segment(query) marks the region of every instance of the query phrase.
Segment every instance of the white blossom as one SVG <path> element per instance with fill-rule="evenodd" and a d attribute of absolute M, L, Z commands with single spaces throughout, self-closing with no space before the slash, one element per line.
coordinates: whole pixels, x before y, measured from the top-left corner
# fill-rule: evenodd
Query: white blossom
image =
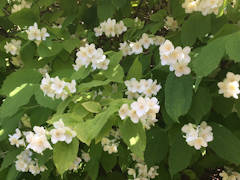
<path fill-rule="evenodd" d="M 171 71 L 175 71 L 175 75 L 178 77 L 180 77 L 183 75 L 187 75 L 191 73 L 191 69 L 188 66 L 191 60 L 191 58 L 189 55 L 190 51 L 191 53 L 191 48 L 189 47 L 188 46 L 183 48 L 179 46 L 175 48 L 171 41 L 167 40 L 159 47 L 159 51 L 161 60 L 161 65 L 166 66 L 164 65 L 169 65 L 169 70 Z"/>
<path fill-rule="evenodd" d="M 228 72 L 225 79 L 221 82 L 220 82 L 217 84 L 219 88 L 219 94 L 223 94 L 224 97 L 228 98 L 232 97 L 236 99 L 238 99 L 238 95 L 240 92 L 239 87 L 240 75 L 236 74 L 238 75 L 233 74 L 232 72 Z"/>
<path fill-rule="evenodd" d="M 118 146 L 120 142 L 119 143 L 120 137 L 118 128 L 117 130 L 112 129 L 109 136 L 107 137 L 103 137 L 101 141 L 102 147 L 103 145 L 103 150 L 108 152 L 110 154 L 119 152 L 118 151 Z"/>
<path fill-rule="evenodd" d="M 118 36 L 127 31 L 127 27 L 124 25 L 123 21 L 121 21 L 117 23 L 115 19 L 112 19 L 108 18 L 107 21 L 101 22 L 99 27 L 94 28 L 96 38 L 97 37 L 102 36 L 103 34 L 103 33 L 108 37 L 113 37 Z"/>
<path fill-rule="evenodd" d="M 206 16 L 206 15 L 214 13 L 216 15 L 218 15 L 219 11 L 219 9 L 223 4 L 224 1 L 222 0 L 185 0 L 182 6 L 185 10 L 186 13 L 191 13 L 197 11 L 202 13 L 202 15 Z"/>
<path fill-rule="evenodd" d="M 31 8 L 32 3 L 28 1 L 22 0 L 20 2 L 20 4 L 14 4 L 11 11 L 13 13 L 15 13 L 25 8 L 29 8 L 27 9 Z"/>
<path fill-rule="evenodd" d="M 32 41 L 36 40 L 37 41 L 46 40 L 46 38 L 50 36 L 49 33 L 48 33 L 46 28 L 39 29 L 38 26 L 39 25 L 35 22 L 33 26 L 29 26 L 28 30 L 26 30 L 26 32 L 28 35 L 28 39 Z"/>
<path fill-rule="evenodd" d="M 213 141 L 213 135 L 211 126 L 208 126 L 206 122 L 204 120 L 200 125 L 196 126 L 196 125 L 190 123 L 182 127 L 182 132 L 185 133 L 184 139 L 185 138 L 188 145 L 191 146 L 192 146 L 197 150 L 201 149 L 201 147 L 207 147 L 209 142 Z"/>
<path fill-rule="evenodd" d="M 73 80 L 70 82 L 66 82 L 62 80 L 60 80 L 58 76 L 54 78 L 50 78 L 50 76 L 46 73 L 44 78 L 42 79 L 40 87 L 44 94 L 54 99 L 54 98 L 59 99 L 60 97 L 63 101 L 64 100 L 71 94 L 75 93 L 76 91 L 76 82 L 77 81 Z"/>
<path fill-rule="evenodd" d="M 17 40 L 13 39 L 9 42 L 6 42 L 5 46 L 4 47 L 6 51 L 6 53 L 11 53 L 13 56 L 18 55 L 19 55 L 21 46 L 21 40 Z"/>
<path fill-rule="evenodd" d="M 22 138 L 22 134 L 20 130 L 18 128 L 14 131 L 16 131 L 15 134 L 11 135 L 7 135 L 9 136 L 9 141 L 11 145 L 16 145 L 16 147 L 25 146 L 25 142 L 24 139 L 20 139 Z"/>
<path fill-rule="evenodd" d="M 73 66 L 75 71 L 77 71 L 83 66 L 88 67 L 91 63 L 94 70 L 97 69 L 101 69 L 106 70 L 108 67 L 108 65 L 110 62 L 106 57 L 104 54 L 103 50 L 100 48 L 96 49 L 94 44 L 86 44 L 85 47 L 80 47 L 79 51 L 76 53 L 77 59 L 76 57 L 75 63 Z"/>
<path fill-rule="evenodd" d="M 67 144 L 71 143 L 73 138 L 76 136 L 76 132 L 74 131 L 70 128 L 65 126 L 61 118 L 60 120 L 53 123 L 54 129 L 52 129 L 49 133 L 51 136 L 51 140 L 53 144 L 55 144 L 60 141 L 62 142 L 66 142 Z"/>
<path fill-rule="evenodd" d="M 27 143 L 29 143 L 26 149 L 31 149 L 36 152 L 40 154 L 42 154 L 45 149 L 52 149 L 51 145 L 50 144 L 47 139 L 46 134 L 46 132 L 44 128 L 42 127 L 34 126 L 34 132 L 28 131 L 30 132 L 25 133 Z"/>
<path fill-rule="evenodd" d="M 165 25 L 167 28 L 168 29 L 175 31 L 177 30 L 178 26 L 178 24 L 176 20 L 173 19 L 175 18 L 168 16 L 167 16 L 165 21 Z"/>

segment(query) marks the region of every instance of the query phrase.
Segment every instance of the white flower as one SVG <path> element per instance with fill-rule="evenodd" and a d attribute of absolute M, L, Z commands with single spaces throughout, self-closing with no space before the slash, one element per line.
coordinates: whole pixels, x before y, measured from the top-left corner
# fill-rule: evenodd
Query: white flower
<path fill-rule="evenodd" d="M 236 99 L 238 99 L 238 94 L 240 94 L 239 86 L 240 76 L 240 75 L 236 75 L 230 72 L 228 72 L 226 78 L 221 82 L 220 82 L 217 84 L 219 88 L 219 94 L 223 94 L 223 96 L 227 98 L 234 97 Z"/>
<path fill-rule="evenodd" d="M 14 131 L 16 131 L 16 133 L 12 135 L 8 135 L 9 137 L 9 141 L 11 145 L 16 145 L 16 147 L 25 146 L 25 144 L 24 139 L 20 139 L 22 136 L 21 132 L 18 128 Z"/>
<path fill-rule="evenodd" d="M 28 35 L 28 39 L 31 40 L 36 40 L 40 41 L 41 39 L 41 32 L 39 28 L 38 30 L 38 26 L 37 23 L 34 23 L 34 25 L 29 27 L 27 31 L 26 31 Z"/>
<path fill-rule="evenodd" d="M 139 118 L 141 117 L 148 112 L 149 108 L 150 107 L 146 105 L 147 103 L 143 97 L 139 97 L 137 100 L 137 102 L 133 102 L 131 105 L 131 108 L 136 111 L 137 114 Z"/>
<path fill-rule="evenodd" d="M 108 136 L 112 138 L 111 139 L 107 137 L 102 138 L 101 143 L 103 147 L 103 150 L 108 152 L 110 154 L 115 153 L 119 152 L 118 151 L 117 147 L 118 148 L 120 136 L 118 135 L 119 133 L 118 131 L 120 130 L 116 130 L 116 131 L 112 129 L 110 135 Z"/>
<path fill-rule="evenodd" d="M 83 66 L 87 67 L 90 63 L 92 63 L 92 67 L 94 70 L 97 69 L 101 69 L 106 70 L 110 61 L 108 60 L 104 54 L 103 50 L 100 48 L 96 49 L 94 44 L 86 44 L 85 47 L 81 47 L 79 51 L 76 54 L 77 57 L 75 61 L 76 64 L 73 65 L 75 71 L 77 71 Z"/>
<path fill-rule="evenodd" d="M 153 38 L 152 36 L 153 43 L 154 45 L 159 46 L 163 44 L 165 40 L 166 39 L 162 36 L 154 36 Z"/>
<path fill-rule="evenodd" d="M 52 148 L 50 144 L 47 139 L 45 129 L 42 127 L 34 126 L 34 132 L 36 133 L 30 132 L 26 133 L 26 141 L 29 143 L 26 149 L 31 149 L 36 152 L 42 154 L 42 152 L 46 149 L 52 149 Z"/>
<path fill-rule="evenodd" d="M 119 111 L 119 115 L 121 119 L 125 119 L 128 115 L 129 113 L 129 109 L 128 104 L 123 104 L 120 109 Z"/>
<path fill-rule="evenodd" d="M 15 13 L 25 8 L 31 8 L 32 3 L 29 2 L 24 0 L 22 0 L 18 2 L 21 2 L 21 4 L 14 4 L 11 11 L 13 13 Z"/>
<path fill-rule="evenodd" d="M 72 142 L 72 137 L 73 139 L 76 135 L 76 132 L 74 131 L 70 128 L 65 126 L 61 118 L 60 120 L 53 123 L 54 129 L 53 128 L 50 132 L 51 138 L 52 143 L 55 144 L 60 141 L 64 141 L 68 144 Z"/>
<path fill-rule="evenodd" d="M 174 51 L 174 47 L 171 41 L 167 40 L 160 46 L 159 51 L 160 51 L 160 55 L 168 55 Z"/>
<path fill-rule="evenodd" d="M 138 55 L 136 54 L 141 54 L 143 51 L 142 43 L 139 41 L 135 42 L 131 42 L 130 45 L 130 46 L 132 50 L 132 53 Z"/>
<path fill-rule="evenodd" d="M 184 59 L 182 60 L 180 60 L 176 63 L 170 66 L 175 70 L 175 74 L 177 77 L 181 77 L 183 75 L 187 75 L 191 73 L 191 69 L 187 66 L 188 64 L 188 62 Z"/>
<path fill-rule="evenodd" d="M 59 141 L 65 141 L 66 137 L 65 139 L 65 129 L 63 128 L 58 128 L 56 129 L 52 129 L 50 132 L 51 137 L 51 141 L 54 145 L 55 144 Z"/>
<path fill-rule="evenodd" d="M 185 10 L 186 13 L 191 13 L 195 11 L 198 11 L 202 13 L 202 15 L 206 16 L 206 15 L 214 13 L 216 15 L 218 14 L 219 10 L 219 9 L 223 4 L 224 1 L 222 0 L 185 0 L 182 6 Z"/>
<path fill-rule="evenodd" d="M 42 40 L 46 40 L 46 38 L 50 36 L 48 32 L 47 34 L 47 29 L 46 28 L 42 28 L 40 32 L 41 38 Z"/>
<path fill-rule="evenodd" d="M 81 158 L 77 157 L 70 168 L 69 169 L 69 170 L 73 170 L 76 171 L 79 167 L 80 162 L 82 161 Z"/>
<path fill-rule="evenodd" d="M 119 50 L 122 51 L 124 57 L 125 56 L 133 54 L 132 53 L 131 47 L 130 47 L 126 41 L 124 43 L 120 43 L 120 47 Z"/>
<path fill-rule="evenodd" d="M 202 148 L 200 147 L 207 147 L 209 142 L 213 141 L 213 137 L 212 128 L 209 126 L 208 126 L 206 122 L 202 122 L 199 126 L 194 125 L 190 123 L 182 127 L 182 133 L 183 131 L 186 135 L 184 136 L 188 145 L 192 146 L 196 149 L 198 150 Z"/>
<path fill-rule="evenodd" d="M 153 43 L 153 40 L 150 38 L 149 37 L 146 33 L 143 33 L 141 39 L 139 40 L 141 44 L 142 44 L 145 49 L 148 49 L 150 45 L 154 44 Z"/>
<path fill-rule="evenodd" d="M 112 19 L 108 18 L 107 21 L 102 22 L 99 27 L 94 28 L 95 36 L 97 37 L 102 36 L 102 35 L 104 32 L 107 37 L 115 37 L 116 35 L 118 36 L 122 34 L 123 32 L 127 31 L 127 27 L 124 25 L 123 21 L 120 21 L 118 24 L 115 19 Z"/>
<path fill-rule="evenodd" d="M 17 40 L 13 39 L 9 42 L 6 42 L 6 45 L 4 47 L 6 51 L 6 53 L 11 53 L 13 55 L 19 55 L 21 46 L 21 40 Z"/>
<path fill-rule="evenodd" d="M 90 154 L 83 151 L 82 152 L 81 158 L 86 162 L 89 162 L 91 158 L 90 159 Z"/>
<path fill-rule="evenodd" d="M 132 109 L 129 111 L 129 116 L 132 122 L 134 123 L 138 123 L 139 122 L 139 118 L 136 112 L 136 110 Z"/>
<path fill-rule="evenodd" d="M 71 83 L 60 80 L 58 76 L 54 78 L 50 78 L 50 76 L 46 73 L 44 78 L 42 79 L 40 87 L 41 89 L 44 93 L 44 95 L 46 95 L 52 98 L 56 97 L 57 99 L 62 98 L 60 99 L 64 100 L 68 97 L 70 93 L 75 93 L 76 91 L 76 81 L 74 80 L 71 81 Z"/>
<path fill-rule="evenodd" d="M 168 29 L 175 31 L 176 31 L 177 27 L 178 29 L 178 24 L 176 20 L 173 19 L 175 18 L 167 16 L 166 18 L 165 25 Z"/>
<path fill-rule="evenodd" d="M 51 36 L 47 33 L 47 29 L 46 28 L 42 28 L 41 30 L 39 29 L 37 24 L 35 21 L 34 25 L 29 27 L 27 31 L 26 29 L 26 33 L 28 34 L 28 39 L 33 41 L 34 40 L 40 41 L 42 40 L 46 40 L 46 36 L 47 37 Z"/>

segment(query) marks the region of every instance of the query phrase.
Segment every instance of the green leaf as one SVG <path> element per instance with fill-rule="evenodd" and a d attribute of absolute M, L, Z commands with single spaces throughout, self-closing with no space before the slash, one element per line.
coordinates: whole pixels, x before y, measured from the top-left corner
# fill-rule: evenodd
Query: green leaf
<path fill-rule="evenodd" d="M 168 152 L 168 137 L 167 135 L 161 128 L 157 127 L 158 128 L 154 128 L 148 131 L 147 132 L 147 142 L 145 154 L 145 161 L 149 166 L 153 166 L 160 163 L 166 156 Z"/>
<path fill-rule="evenodd" d="M 45 95 L 45 97 L 43 91 L 41 90 L 39 84 L 36 88 L 35 86 L 35 93 L 34 91 L 35 98 L 38 104 L 44 107 L 49 108 L 53 110 L 57 110 L 56 109 L 58 105 L 61 101 L 62 100 L 53 99 Z"/>
<path fill-rule="evenodd" d="M 128 74 L 127 75 L 127 79 L 135 78 L 137 79 L 141 79 L 142 75 L 142 64 L 139 62 L 138 57 L 134 60 L 134 61 L 132 65 L 129 70 Z"/>
<path fill-rule="evenodd" d="M 141 123 L 136 124 L 132 123 L 128 118 L 127 120 L 123 121 L 120 122 L 119 125 L 121 136 L 123 139 L 123 140 L 128 146 L 133 153 L 138 157 L 142 159 L 144 159 L 144 153 L 146 146 L 146 135 L 143 127 Z"/>
<path fill-rule="evenodd" d="M 195 119 L 197 125 L 201 120 L 210 110 L 212 106 L 212 98 L 210 93 L 208 89 L 200 87 L 197 92 L 193 97 L 193 100 L 191 108 L 189 112 L 189 115 L 194 119 Z"/>
<path fill-rule="evenodd" d="M 80 46 L 81 45 L 81 41 L 80 40 L 75 38 L 76 39 L 68 39 L 63 42 L 63 48 L 70 53 L 76 48 Z"/>
<path fill-rule="evenodd" d="M 212 71 L 216 69 L 221 61 L 221 60 L 225 53 L 225 38 L 223 37 L 221 38 L 219 38 L 210 42 L 204 47 L 201 50 L 198 56 L 194 59 L 193 60 L 193 68 L 196 73 L 198 77 L 203 77 L 209 75 Z"/>
<path fill-rule="evenodd" d="M 191 161 L 193 152 L 190 146 L 188 146 L 184 139 L 181 135 L 181 133 L 179 133 L 176 138 L 174 142 L 170 148 L 168 163 L 169 165 L 169 170 L 172 177 L 177 173 L 186 168 L 189 166 Z"/>
<path fill-rule="evenodd" d="M 121 144 L 118 146 L 119 160 L 118 162 L 120 167 L 122 171 L 122 172 L 126 171 L 130 166 L 132 159 L 131 161 L 131 156 L 127 148 L 128 147 L 123 145 L 125 144 Z"/>
<path fill-rule="evenodd" d="M 122 53 L 120 52 L 115 52 L 117 53 L 112 53 L 113 55 L 109 57 L 110 61 L 109 65 L 107 70 L 103 70 L 102 72 L 105 77 L 114 82 L 121 82 L 123 81 L 124 73 L 124 72 L 120 64 L 119 63 L 122 58 Z"/>
<path fill-rule="evenodd" d="M 55 146 L 54 144 L 53 153 L 53 160 L 58 172 L 58 173 L 62 175 L 66 170 L 68 170 L 74 162 L 77 156 L 79 146 L 79 142 L 75 137 L 70 144 L 68 144 L 64 142 L 58 142 Z"/>
<path fill-rule="evenodd" d="M 240 53 L 239 49 L 240 45 L 240 33 L 236 34 L 235 34 L 228 39 L 227 39 L 225 47 L 226 48 L 226 52 L 230 58 L 230 59 L 235 61 L 236 62 L 240 62 Z"/>
<path fill-rule="evenodd" d="M 82 106 L 88 111 L 94 113 L 99 113 L 101 110 L 101 105 L 97 102 L 92 101 L 89 101 L 82 103 Z"/>
<path fill-rule="evenodd" d="M 42 41 L 38 47 L 37 51 L 39 56 L 43 58 L 45 57 L 49 57 L 57 55 L 62 49 L 62 44 L 61 44 L 58 42 Z"/>
<path fill-rule="evenodd" d="M 90 66 L 86 68 L 84 67 L 85 66 L 81 67 L 78 71 L 73 73 L 71 77 L 71 79 L 76 80 L 81 80 L 85 78 L 89 75 L 91 71 L 91 67 Z"/>
<path fill-rule="evenodd" d="M 232 99 L 223 97 L 224 96 L 220 95 L 218 96 L 213 98 L 213 106 L 212 106 L 215 111 L 220 114 L 224 117 L 226 117 L 231 113 L 233 112 L 234 101 L 233 103 Z"/>
<path fill-rule="evenodd" d="M 40 79 L 41 79 L 41 75 L 38 71 L 31 69 L 21 69 L 17 71 L 12 73 L 8 76 L 7 77 L 3 83 L 2 88 L 1 86 L 0 94 L 7 95 L 17 87 L 18 87 L 25 83 L 39 83 Z"/>
<path fill-rule="evenodd" d="M 4 158 L 2 164 L 1 162 L 1 166 L 0 171 L 1 171 L 9 166 L 15 162 L 16 158 L 17 155 L 21 153 L 20 152 L 23 150 L 19 149 L 13 149 L 15 150 L 8 151 Z"/>
<path fill-rule="evenodd" d="M 94 80 L 88 83 L 83 83 L 79 85 L 78 90 L 80 91 L 84 91 L 90 89 L 94 87 L 103 86 L 108 84 L 112 81 L 110 80 L 102 81 L 98 80 Z"/>
<path fill-rule="evenodd" d="M 20 53 L 22 61 L 23 61 L 24 65 L 24 67 L 34 67 L 36 65 L 37 61 L 33 61 L 35 60 L 33 59 L 35 55 L 36 51 L 36 47 L 35 43 L 31 42 L 30 42 L 26 44 L 22 47 L 22 48 Z"/>
<path fill-rule="evenodd" d="M 3 103 L 0 108 L 0 117 L 5 118 L 11 116 L 17 112 L 20 107 L 28 103 L 30 99 L 34 93 L 34 86 L 30 84 L 24 84 L 19 87 L 18 87 L 12 91 L 9 95 L 9 97 L 7 97 Z"/>
<path fill-rule="evenodd" d="M 7 139 L 9 134 L 14 134 L 16 129 L 19 125 L 19 120 L 20 122 L 22 115 L 23 117 L 23 113 L 24 112 L 20 111 L 19 112 L 15 114 L 11 117 L 8 117 L 2 120 L 1 123 L 1 128 L 0 141 Z"/>
<path fill-rule="evenodd" d="M 117 162 L 117 156 L 113 154 L 108 154 L 108 152 L 103 152 L 101 159 L 101 164 L 104 169 L 107 173 L 111 171 L 115 166 Z"/>
<path fill-rule="evenodd" d="M 203 16 L 199 13 L 195 14 L 192 14 L 183 24 L 181 34 L 181 38 L 183 45 L 187 46 L 185 45 L 191 46 L 196 42 L 197 38 L 202 38 L 208 33 L 211 31 L 211 16 Z"/>
<path fill-rule="evenodd" d="M 99 162 L 101 158 L 102 153 L 103 149 L 102 151 L 102 145 L 100 143 L 96 144 L 92 143 L 90 147 L 90 156 L 91 158 L 89 162 L 87 162 L 86 169 L 88 173 L 88 174 L 91 178 L 93 180 L 97 179 L 99 171 Z"/>
<path fill-rule="evenodd" d="M 165 17 L 166 17 L 167 13 L 168 12 L 164 9 L 162 9 L 158 11 L 150 16 L 150 20 L 156 22 L 163 22 Z"/>
<path fill-rule="evenodd" d="M 178 121 L 179 117 L 186 114 L 190 108 L 191 107 L 192 97 L 193 81 L 191 76 L 189 75 L 187 76 L 177 77 L 172 73 L 170 73 L 167 78 L 165 88 L 165 107 L 168 114 L 173 120 Z"/>
<path fill-rule="evenodd" d="M 34 13 L 32 9 L 24 9 L 26 8 L 22 9 L 22 10 L 12 14 L 9 16 L 9 20 L 15 24 L 16 25 L 18 25 L 22 27 L 26 26 L 30 26 L 34 24 L 36 22 L 38 22 L 38 18 L 35 13 Z"/>
<path fill-rule="evenodd" d="M 6 180 L 10 180 L 17 179 L 17 177 L 19 173 L 16 169 L 15 164 L 14 164 L 9 168 L 8 173 L 6 179 Z"/>
<path fill-rule="evenodd" d="M 114 17 L 113 16 L 113 15 L 115 12 L 115 7 L 113 5 L 111 0 L 98 0 L 97 3 L 97 12 L 98 18 L 100 21 L 101 22 L 107 19 L 108 18 Z"/>
<path fill-rule="evenodd" d="M 232 134 L 232 132 L 220 124 L 214 123 L 209 124 L 212 126 L 213 130 L 213 135 L 214 139 L 213 141 L 209 143 L 209 147 L 220 157 L 228 161 L 237 165 L 239 165 L 240 163 L 240 155 L 239 157 L 240 151 L 240 141 L 237 137 Z"/>

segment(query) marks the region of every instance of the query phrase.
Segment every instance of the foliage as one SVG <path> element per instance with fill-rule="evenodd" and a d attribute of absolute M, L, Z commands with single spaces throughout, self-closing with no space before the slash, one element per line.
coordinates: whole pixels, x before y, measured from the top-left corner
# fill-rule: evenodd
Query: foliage
<path fill-rule="evenodd" d="M 240 103 L 237 97 L 240 92 L 239 87 L 240 53 L 240 2 L 232 0 L 224 0 L 220 6 L 207 12 L 200 8 L 187 13 L 187 7 L 183 6 L 184 0 L 34 0 L 1 0 L 0 7 L 0 177 L 7 180 L 34 179 L 44 180 L 51 179 L 77 179 L 88 180 L 137 179 L 130 171 L 140 174 L 139 165 L 147 165 L 147 179 L 166 180 L 188 179 L 193 180 L 210 179 L 219 174 L 223 169 L 230 174 L 234 171 L 240 172 Z M 39 154 L 30 147 L 32 141 L 27 138 L 29 132 L 41 137 L 42 133 L 36 132 L 36 126 L 43 127 L 48 132 L 43 135 L 50 147 Z M 199 134 L 205 123 L 211 128 L 206 136 L 212 133 L 213 137 L 206 145 L 201 144 L 199 150 L 187 140 L 195 129 Z M 24 171 L 18 170 L 16 163 L 25 149 L 30 149 L 29 159 L 44 168 L 35 175 L 30 168 Z M 135 102 L 144 104 L 143 108 L 148 108 L 144 113 L 153 117 L 150 122 L 149 117 L 134 119 L 132 112 L 138 108 Z M 185 62 L 178 60 L 174 63 L 167 63 L 172 52 L 180 49 L 184 54 Z M 65 139 L 53 143 L 53 134 L 59 127 L 59 122 L 65 124 L 61 127 L 65 134 Z M 21 130 L 21 137 L 18 141 L 23 137 L 26 146 L 11 143 L 11 135 L 17 134 L 16 128 Z M 129 83 L 153 83 L 149 91 L 131 88 Z M 170 53 L 164 47 L 167 39 L 174 46 Z M 146 104 L 151 100 L 155 103 L 154 110 Z M 106 23 L 113 24 L 116 32 L 112 32 Z M 187 126 L 192 126 L 192 132 L 184 132 Z M 47 85 L 55 88 L 53 93 L 46 88 Z M 124 108 L 128 110 L 128 114 L 124 118 Z M 12 40 L 21 40 L 20 46 Z M 91 50 L 98 53 L 90 56 Z M 156 176 L 150 177 L 156 171 Z M 66 137 L 70 137 L 69 143 Z M 62 94 L 57 93 L 61 90 Z"/>

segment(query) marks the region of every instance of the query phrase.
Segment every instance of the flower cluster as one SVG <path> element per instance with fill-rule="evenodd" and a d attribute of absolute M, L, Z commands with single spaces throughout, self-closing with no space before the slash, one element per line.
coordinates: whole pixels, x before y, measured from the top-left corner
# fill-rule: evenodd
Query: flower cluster
<path fill-rule="evenodd" d="M 44 166 L 39 166 L 37 160 L 33 160 L 31 156 L 32 156 L 32 152 L 30 150 L 26 150 L 22 152 L 17 156 L 17 159 L 15 163 L 16 170 L 18 171 L 25 172 L 31 172 L 34 176 L 41 173 L 42 172 L 43 172 L 47 169 L 46 166 L 42 165 Z"/>
<path fill-rule="evenodd" d="M 159 51 L 162 65 L 169 65 L 170 67 L 170 71 L 175 71 L 175 75 L 178 77 L 181 77 L 179 76 L 190 74 L 191 70 L 188 66 L 191 60 L 191 58 L 189 55 L 190 51 L 191 53 L 191 48 L 187 46 L 188 47 L 183 48 L 178 46 L 179 47 L 174 48 L 174 46 L 171 41 L 167 40 L 159 47 Z"/>
<path fill-rule="evenodd" d="M 146 49 L 147 49 L 151 46 L 149 45 L 160 45 L 165 41 L 164 37 L 160 36 L 149 37 L 149 35 L 145 33 L 143 33 L 141 39 L 135 42 L 130 42 L 129 45 L 126 41 L 122 43 L 120 43 L 120 47 L 119 50 L 121 50 L 124 56 L 135 54 L 139 54 L 143 53 L 143 48 Z"/>
<path fill-rule="evenodd" d="M 112 19 L 108 18 L 107 21 L 102 22 L 99 27 L 94 28 L 96 38 L 97 37 L 102 36 L 102 35 L 104 32 L 107 37 L 113 37 L 118 36 L 127 31 L 127 27 L 124 25 L 123 21 L 121 21 L 117 23 L 115 19 Z"/>
<path fill-rule="evenodd" d="M 43 28 L 39 29 L 37 24 L 35 21 L 34 25 L 29 27 L 27 31 L 26 29 L 27 36 L 28 34 L 28 39 L 32 41 L 36 40 L 37 41 L 46 40 L 46 38 L 50 36 L 49 33 L 48 33 L 46 28 Z"/>
<path fill-rule="evenodd" d="M 76 91 L 76 81 L 74 80 L 71 81 L 71 83 L 60 80 L 58 76 L 54 78 L 49 78 L 51 77 L 47 74 L 44 75 L 46 76 L 42 79 L 40 87 L 41 89 L 44 93 L 44 95 L 46 95 L 54 99 L 54 98 L 59 99 L 60 97 L 63 101 L 64 100 L 69 96 L 69 94 L 77 92 Z"/>
<path fill-rule="evenodd" d="M 21 3 L 19 4 L 14 4 L 11 11 L 13 13 L 15 13 L 25 8 L 31 8 L 32 3 L 24 0 L 21 0 Z"/>
<path fill-rule="evenodd" d="M 120 142 L 119 143 L 120 137 L 119 133 L 120 133 L 118 129 L 116 130 L 112 129 L 110 132 L 110 135 L 107 137 L 102 138 L 101 143 L 103 147 L 103 150 L 108 152 L 110 154 L 119 152 L 118 151 L 118 149 L 117 149 Z"/>
<path fill-rule="evenodd" d="M 142 79 L 139 81 L 138 81 L 134 78 L 131 79 L 124 82 L 127 87 L 128 91 L 125 93 L 127 94 L 129 99 L 136 98 L 137 98 L 141 95 L 142 96 L 152 97 L 153 95 L 157 95 L 158 91 L 161 89 L 161 85 L 159 83 L 158 85 L 156 80 L 154 81 L 151 79 L 145 80 L 147 79 Z"/>
<path fill-rule="evenodd" d="M 23 66 L 23 62 L 20 57 L 21 56 L 15 56 L 17 57 L 12 57 L 11 62 L 14 66 L 18 67 L 22 67 Z"/>
<path fill-rule="evenodd" d="M 68 144 L 72 142 L 72 137 L 73 139 L 76 135 L 76 132 L 74 131 L 70 128 L 65 126 L 62 120 L 61 119 L 58 121 L 53 123 L 54 129 L 52 129 L 49 133 L 51 136 L 51 141 L 54 145 L 55 144 L 60 141 L 62 142 L 66 142 Z"/>
<path fill-rule="evenodd" d="M 25 142 L 23 138 L 22 139 L 22 134 L 20 130 L 18 128 L 15 130 L 15 134 L 11 135 L 9 135 L 9 141 L 11 145 L 16 145 L 16 147 L 25 146 Z"/>
<path fill-rule="evenodd" d="M 216 16 L 219 12 L 219 9 L 223 4 L 224 1 L 222 0 L 185 0 L 185 1 L 182 5 L 182 6 L 185 10 L 186 13 L 191 13 L 197 11 L 202 13 L 202 15 L 206 16 L 206 15 L 214 13 Z"/>
<path fill-rule="evenodd" d="M 157 171 L 159 168 L 159 166 L 155 166 L 148 168 L 148 166 L 142 161 L 136 158 L 134 154 L 131 154 L 134 161 L 136 161 L 135 168 L 128 168 L 128 175 L 132 177 L 134 179 L 128 179 L 131 180 L 147 180 L 154 179 L 159 175 Z"/>
<path fill-rule="evenodd" d="M 52 149 L 52 148 L 47 138 L 47 131 L 43 128 L 45 127 L 34 126 L 33 129 L 34 132 L 30 131 L 26 132 L 24 132 L 24 134 L 26 137 L 26 142 L 29 143 L 26 148 L 27 149 L 31 149 L 35 152 L 41 154 L 42 154 L 45 149 Z"/>
<path fill-rule="evenodd" d="M 82 152 L 81 158 L 79 157 L 76 158 L 72 165 L 68 170 L 77 171 L 79 168 L 80 163 L 83 161 L 87 162 L 90 161 L 90 157 L 89 153 L 87 153 L 83 151 Z"/>
<path fill-rule="evenodd" d="M 21 40 L 18 40 L 12 39 L 11 42 L 6 42 L 5 46 L 4 47 L 6 51 L 6 53 L 9 53 L 14 56 L 17 55 L 19 55 L 21 47 Z"/>
<path fill-rule="evenodd" d="M 184 137 L 185 138 L 188 145 L 193 146 L 194 146 L 194 148 L 198 150 L 202 147 L 207 147 L 209 142 L 213 141 L 213 138 L 212 127 L 207 125 L 208 124 L 204 121 L 199 125 L 197 126 L 191 123 L 188 124 L 183 126 L 182 128 L 182 132 L 186 134 Z"/>
<path fill-rule="evenodd" d="M 221 82 L 220 82 L 217 84 L 219 88 L 219 94 L 223 94 L 224 97 L 228 98 L 232 97 L 236 99 L 238 99 L 238 94 L 240 93 L 239 84 L 240 79 L 240 75 L 235 75 L 234 73 L 230 72 L 228 72 L 225 79 Z"/>
<path fill-rule="evenodd" d="M 222 180 L 240 180 L 240 173 L 239 173 L 235 171 L 231 171 L 230 168 L 227 172 L 223 170 L 219 175 L 221 178 L 222 176 Z"/>
<path fill-rule="evenodd" d="M 137 123 L 140 121 L 143 125 L 144 128 L 149 129 L 150 129 L 150 127 L 155 125 L 155 122 L 157 122 L 156 115 L 159 111 L 160 109 L 160 105 L 158 104 L 158 100 L 154 97 L 151 98 L 147 97 L 144 98 L 140 96 L 137 100 L 130 105 L 130 110 L 128 104 L 123 104 L 120 109 L 119 111 L 119 115 L 122 120 L 128 117 L 130 117 L 130 118 L 133 123 Z"/>
<path fill-rule="evenodd" d="M 166 28 L 171 30 L 176 31 L 178 27 L 178 22 L 176 20 L 175 21 L 173 17 L 167 16 L 165 22 L 165 24 Z"/>
<path fill-rule="evenodd" d="M 84 66 L 87 67 L 88 67 L 89 64 L 92 63 L 92 67 L 94 70 L 97 69 L 101 69 L 106 70 L 110 61 L 108 60 L 104 54 L 103 50 L 100 48 L 96 49 L 94 44 L 86 44 L 85 47 L 80 47 L 80 49 L 76 54 L 77 57 L 75 61 L 76 65 L 75 63 L 73 66 L 76 72 L 77 71 L 78 71 L 80 67 Z"/>

